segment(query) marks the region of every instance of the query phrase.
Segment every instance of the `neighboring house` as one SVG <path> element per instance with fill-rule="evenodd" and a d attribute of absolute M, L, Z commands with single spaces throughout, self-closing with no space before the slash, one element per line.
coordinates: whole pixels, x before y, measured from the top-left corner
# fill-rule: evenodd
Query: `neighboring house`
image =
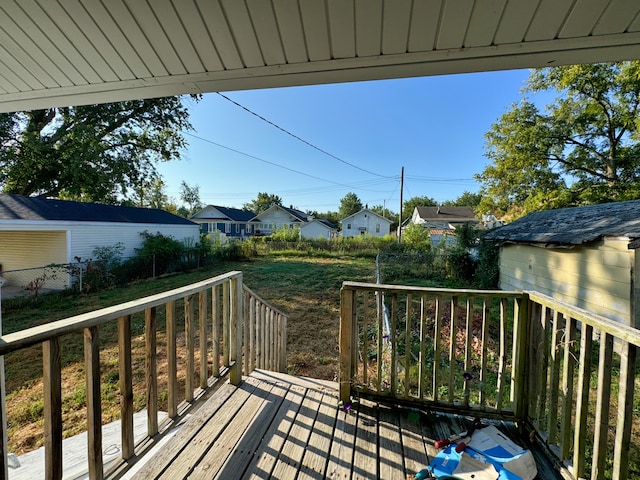
<path fill-rule="evenodd" d="M 236 237 L 243 238 L 247 236 L 253 235 L 253 225 L 250 221 L 255 217 L 255 213 L 245 210 L 212 205 L 208 205 L 191 217 L 192 221 L 199 224 L 202 233 L 212 233 L 217 231 L 229 237 Z"/>
<path fill-rule="evenodd" d="M 500 243 L 500 288 L 510 290 L 534 290 L 600 315 L 637 327 L 631 320 L 630 293 L 631 289 L 640 285 L 633 272 L 640 272 L 640 258 L 636 254 L 640 241 L 640 200 L 536 212 L 490 232 L 485 236 L 486 240 Z"/>
<path fill-rule="evenodd" d="M 338 232 L 338 228 L 326 219 L 312 219 L 312 220 L 301 225 L 300 230 L 301 238 L 314 239 L 322 238 L 327 239 L 335 238 Z"/>
<path fill-rule="evenodd" d="M 314 218 L 301 211 L 297 210 L 292 207 L 288 208 L 280 205 L 273 205 L 263 212 L 255 216 L 251 221 L 254 228 L 255 235 L 269 235 L 279 229 L 286 228 L 291 228 L 300 229 L 301 225 Z"/>
<path fill-rule="evenodd" d="M 415 208 L 409 223 L 424 225 L 425 227 L 446 230 L 455 230 L 455 228 L 469 222 L 476 228 L 480 223 L 471 206 L 454 206 L 450 207 L 444 206 L 422 206 Z"/>
<path fill-rule="evenodd" d="M 143 240 L 140 233 L 147 231 L 153 234 L 158 233 L 193 244 L 199 241 L 199 226 L 186 219 L 162 210 L 107 205 L 92 203 L 48 199 L 16 195 L 0 194 L 0 269 L 5 271 L 44 266 L 54 263 L 73 263 L 76 257 L 85 260 L 92 258 L 94 249 L 101 246 L 113 246 L 120 243 L 124 246 L 123 259 L 135 255 L 135 249 L 141 246 Z M 6 273 L 5 280 L 11 283 L 10 275 Z"/>
<path fill-rule="evenodd" d="M 475 228 L 482 228 L 482 225 L 476 216 L 472 207 L 468 206 L 421 206 L 415 207 L 411 218 L 403 223 L 403 228 L 410 224 L 422 225 L 424 227 L 429 229 L 430 235 L 431 245 L 435 247 L 440 246 L 443 240 L 446 246 L 455 246 L 457 243 L 455 228 L 465 224 L 470 224 Z"/>
<path fill-rule="evenodd" d="M 341 231 L 344 238 L 363 236 L 367 235 L 377 237 L 382 237 L 389 234 L 392 221 L 366 208 L 341 220 L 342 229 Z"/>

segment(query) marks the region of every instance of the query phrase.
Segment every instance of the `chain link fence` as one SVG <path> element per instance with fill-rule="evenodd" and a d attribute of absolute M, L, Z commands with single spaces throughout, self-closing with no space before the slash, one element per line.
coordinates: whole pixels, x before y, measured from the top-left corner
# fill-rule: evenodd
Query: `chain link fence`
<path fill-rule="evenodd" d="M 400 284 L 415 284 L 425 280 L 440 282 L 453 281 L 466 283 L 472 281 L 475 270 L 475 263 L 468 253 L 403 253 L 381 252 L 377 257 L 377 270 L 379 283 Z"/>

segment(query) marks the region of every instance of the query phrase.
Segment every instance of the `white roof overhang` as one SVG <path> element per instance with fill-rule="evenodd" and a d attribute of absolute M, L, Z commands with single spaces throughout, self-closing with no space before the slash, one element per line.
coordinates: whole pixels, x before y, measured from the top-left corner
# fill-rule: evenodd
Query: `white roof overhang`
<path fill-rule="evenodd" d="M 183 94 L 498 70 L 640 58 L 640 2 L 633 0 L 0 0 L 0 112 Z"/>

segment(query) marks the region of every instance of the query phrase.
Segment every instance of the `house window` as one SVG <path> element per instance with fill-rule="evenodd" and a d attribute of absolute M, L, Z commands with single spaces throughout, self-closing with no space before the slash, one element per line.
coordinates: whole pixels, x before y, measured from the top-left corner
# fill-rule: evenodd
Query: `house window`
<path fill-rule="evenodd" d="M 347 224 L 347 229 L 350 230 L 351 228 L 351 224 L 349 224 L 351 223 Z"/>
<path fill-rule="evenodd" d="M 376 225 L 376 233 L 380 233 L 381 229 L 381 226 L 378 222 Z"/>

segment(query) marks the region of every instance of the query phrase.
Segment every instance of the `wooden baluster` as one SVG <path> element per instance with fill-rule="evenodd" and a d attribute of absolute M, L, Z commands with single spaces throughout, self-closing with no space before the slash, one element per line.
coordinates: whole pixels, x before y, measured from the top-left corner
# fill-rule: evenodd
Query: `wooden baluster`
<path fill-rule="evenodd" d="M 93 480 L 103 480 L 102 438 L 100 372 L 99 343 L 98 326 L 90 327 L 84 329 L 84 348 L 86 383 L 87 419 L 87 431 L 88 469 L 89 477 Z"/>
<path fill-rule="evenodd" d="M 190 403 L 194 398 L 194 366 L 195 362 L 194 347 L 194 336 L 193 313 L 194 309 L 191 295 L 184 298 L 184 310 L 185 332 L 186 359 L 185 360 L 185 400 Z"/>
<path fill-rule="evenodd" d="M 156 307 L 145 309 L 145 367 L 146 389 L 147 415 L 148 435 L 151 437 L 158 433 L 158 398 L 157 375 L 157 334 Z"/>
<path fill-rule="evenodd" d="M 441 348 L 442 310 L 441 312 L 442 297 L 438 295 L 435 300 L 435 309 L 434 340 L 434 347 L 433 380 L 432 390 L 434 403 L 439 400 L 440 369 L 441 355 Z"/>
<path fill-rule="evenodd" d="M 207 323 L 208 312 L 207 311 L 207 290 L 199 291 L 199 302 L 198 310 L 199 326 L 200 364 L 200 388 L 204 389 L 207 388 L 208 382 L 208 346 Z"/>
<path fill-rule="evenodd" d="M 465 336 L 466 334 L 465 349 L 464 372 L 466 374 L 472 371 L 472 350 L 473 328 L 473 297 L 468 297 L 466 303 L 466 323 Z M 469 406 L 470 400 L 470 382 L 465 375 L 463 399 L 463 403 L 465 406 Z"/>
<path fill-rule="evenodd" d="M 573 382 L 575 362 L 574 349 L 574 344 L 576 336 L 576 320 L 570 317 L 565 330 L 562 384 L 562 396 L 561 437 L 560 441 L 561 453 L 561 460 L 569 459 L 572 437 L 571 433 L 573 408 Z"/>
<path fill-rule="evenodd" d="M 587 432 L 587 425 L 591 372 L 591 364 L 593 327 L 586 324 L 582 324 L 581 333 L 578 383 L 576 412 L 575 416 L 574 447 L 573 462 L 574 472 L 574 476 L 578 478 L 584 477 L 585 471 L 586 442 Z"/>
<path fill-rule="evenodd" d="M 219 297 L 220 293 L 217 285 L 212 287 L 212 362 L 212 375 L 217 378 L 220 374 L 220 306 Z"/>
<path fill-rule="evenodd" d="M 133 456 L 135 447 L 134 440 L 134 430 L 133 417 L 134 413 L 133 402 L 133 381 L 131 351 L 131 315 L 118 317 L 119 374 L 121 424 L 121 438 L 122 458 L 126 460 Z"/>
<path fill-rule="evenodd" d="M 43 363 L 44 409 L 45 473 L 46 479 L 61 479 L 63 467 L 62 462 L 63 457 L 62 446 L 63 433 L 62 416 L 61 360 L 59 338 L 55 338 L 42 343 Z"/>
<path fill-rule="evenodd" d="M 479 380 L 480 384 L 479 401 L 481 407 L 486 407 L 486 390 L 487 386 L 486 383 L 488 378 L 487 373 L 487 346 L 489 335 L 489 320 L 490 322 L 488 303 L 490 300 L 485 297 L 483 300 L 482 310 L 481 355 L 480 364 L 481 364 Z"/>
<path fill-rule="evenodd" d="M 619 387 L 617 420 L 614 449 L 613 462 L 613 471 L 612 480 L 618 480 L 627 479 L 629 468 L 629 453 L 631 441 L 631 434 L 634 412 L 633 414 L 634 407 L 633 403 L 637 354 L 637 347 L 622 340 L 620 359 L 620 378 Z"/>
<path fill-rule="evenodd" d="M 604 479 L 606 456 L 609 449 L 608 446 L 609 414 L 610 408 L 613 349 L 614 340 L 612 335 L 601 332 L 600 339 L 600 346 L 598 372 L 598 382 L 594 426 L 594 442 L 592 460 L 592 472 L 591 476 L 592 480 L 600 480 Z"/>

